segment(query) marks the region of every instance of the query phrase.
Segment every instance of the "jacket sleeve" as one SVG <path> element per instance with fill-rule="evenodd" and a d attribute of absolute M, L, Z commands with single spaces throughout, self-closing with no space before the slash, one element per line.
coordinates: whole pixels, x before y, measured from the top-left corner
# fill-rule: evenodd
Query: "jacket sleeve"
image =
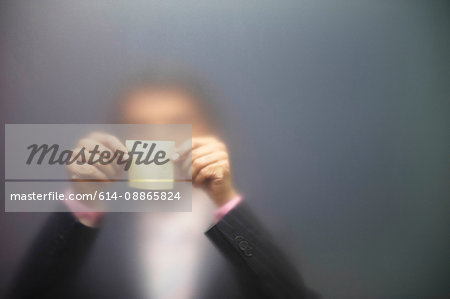
<path fill-rule="evenodd" d="M 9 291 L 8 298 L 63 298 L 64 291 L 87 253 L 95 238 L 97 230 L 92 228 L 87 227 L 78 222 L 70 212 L 58 212 L 51 215 L 37 237 L 34 241 Z"/>
<path fill-rule="evenodd" d="M 234 264 L 240 280 L 250 292 L 247 297 L 256 298 L 319 298 L 316 294 L 304 286 L 303 282 L 295 267 L 275 245 L 260 223 L 253 215 L 245 203 L 241 203 L 228 213 L 215 225 L 206 232 L 206 235 L 232 264 Z"/>

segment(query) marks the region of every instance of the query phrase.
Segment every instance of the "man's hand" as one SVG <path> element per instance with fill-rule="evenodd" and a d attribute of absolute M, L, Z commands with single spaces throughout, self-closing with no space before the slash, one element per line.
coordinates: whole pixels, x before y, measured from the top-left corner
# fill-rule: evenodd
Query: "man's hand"
<path fill-rule="evenodd" d="M 73 182 L 74 191 L 78 193 L 93 193 L 97 190 L 103 189 L 106 183 L 124 173 L 123 166 L 115 162 L 104 165 L 99 164 L 101 163 L 90 164 L 86 162 L 82 164 L 74 163 L 67 166 L 67 169 L 70 177 Z M 84 138 L 79 141 L 77 147 L 73 150 L 74 156 L 83 148 L 85 148 L 85 154 L 93 150 L 96 145 L 99 145 L 99 152 L 107 151 L 111 152 L 111 157 L 116 150 L 124 151 L 124 160 L 128 159 L 127 148 L 114 136 L 103 133 L 95 132 Z"/>
<path fill-rule="evenodd" d="M 182 146 L 173 156 L 173 160 L 183 168 L 187 170 L 192 161 L 191 169 L 192 173 L 192 181 L 194 186 L 203 188 L 213 200 L 218 207 L 233 199 L 237 194 L 232 183 L 228 153 L 226 145 L 215 137 L 200 137 L 192 139 L 192 148 L 190 144 Z"/>

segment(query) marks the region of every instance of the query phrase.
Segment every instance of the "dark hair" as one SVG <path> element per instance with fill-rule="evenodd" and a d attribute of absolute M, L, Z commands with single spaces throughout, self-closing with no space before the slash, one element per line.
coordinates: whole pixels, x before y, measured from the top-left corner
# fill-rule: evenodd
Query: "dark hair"
<path fill-rule="evenodd" d="M 211 90 L 204 81 L 192 71 L 184 67 L 176 66 L 168 64 L 163 66 L 154 66 L 143 72 L 140 72 L 128 77 L 120 87 L 116 97 L 116 102 L 111 117 L 112 123 L 117 123 L 121 122 L 121 113 L 123 106 L 130 94 L 137 90 L 154 89 L 175 89 L 187 94 L 194 102 L 201 111 L 215 132 L 219 133 L 219 114 L 214 104 Z"/>

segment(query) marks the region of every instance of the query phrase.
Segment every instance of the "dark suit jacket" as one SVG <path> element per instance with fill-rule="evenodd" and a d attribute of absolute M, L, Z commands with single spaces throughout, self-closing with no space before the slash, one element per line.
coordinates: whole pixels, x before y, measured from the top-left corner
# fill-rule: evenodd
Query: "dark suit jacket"
<path fill-rule="evenodd" d="M 107 236 L 102 238 L 98 235 L 100 230 L 87 227 L 78 222 L 70 213 L 54 213 L 47 222 L 31 249 L 17 278 L 7 296 L 11 298 L 139 298 L 143 296 L 134 282 L 140 279 L 130 265 L 133 261 L 133 253 L 126 244 L 132 242 L 133 233 L 126 231 L 128 214 L 114 213 L 115 221 L 105 221 L 101 231 Z M 240 204 L 207 231 L 206 235 L 223 255 L 211 259 L 211 271 L 208 275 L 208 288 L 203 290 L 202 298 L 317 298 L 317 295 L 305 287 L 300 276 L 295 268 L 273 242 L 264 229 L 245 204 Z M 96 254 L 92 255 L 93 247 L 99 247 Z"/>

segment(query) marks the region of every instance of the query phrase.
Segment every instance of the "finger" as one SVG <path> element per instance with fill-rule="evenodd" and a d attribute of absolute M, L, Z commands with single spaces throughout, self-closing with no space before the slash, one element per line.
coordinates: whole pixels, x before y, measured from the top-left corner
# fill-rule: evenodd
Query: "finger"
<path fill-rule="evenodd" d="M 109 152 L 110 154 L 109 158 L 104 160 L 109 160 L 113 158 L 114 156 L 114 151 L 116 150 L 112 150 L 101 143 L 98 140 L 90 138 L 83 138 L 85 139 L 81 139 L 78 146 L 80 149 L 84 147 L 87 152 L 86 154 L 89 158 L 90 156 L 90 151 L 94 150 L 97 145 L 97 149 L 99 153 L 105 152 Z M 116 172 L 122 169 L 122 164 L 121 166 L 118 162 L 117 164 L 118 160 L 119 154 L 115 159 L 108 162 L 107 165 L 110 165 L 115 168 Z M 99 159 L 98 158 L 98 154 L 97 152 L 95 160 Z M 126 160 L 125 157 L 124 160 Z"/>
<path fill-rule="evenodd" d="M 204 138 L 198 138 L 193 140 L 192 150 L 193 154 L 193 158 L 195 158 L 198 156 L 204 155 L 208 150 L 213 151 L 217 151 L 219 150 L 226 151 L 226 146 L 224 143 L 217 139 L 213 137 L 208 137 Z M 199 154 L 194 154 L 194 153 L 198 153 Z"/>
<path fill-rule="evenodd" d="M 222 154 L 220 155 L 225 154 L 224 159 L 227 158 L 228 154 L 226 152 L 222 151 L 217 151 L 217 149 L 214 144 L 210 144 L 196 149 L 188 154 L 179 158 L 176 162 L 180 163 L 179 164 L 180 169 L 188 176 L 186 177 L 192 178 L 193 169 L 192 165 L 195 160 L 202 157 L 207 155 L 220 153 Z"/>
<path fill-rule="evenodd" d="M 188 140 L 183 143 L 176 151 L 174 155 L 172 156 L 172 160 L 177 161 L 187 155 L 191 150 L 207 144 L 217 143 L 221 146 L 223 146 L 222 142 L 218 141 L 218 139 L 214 137 L 197 137 L 190 140 Z"/>
<path fill-rule="evenodd" d="M 210 143 L 220 143 L 220 141 L 216 138 L 212 136 L 208 136 L 210 137 L 201 137 L 193 138 L 192 141 L 192 147 L 193 149 Z"/>
<path fill-rule="evenodd" d="M 197 148 L 192 150 L 192 161 L 193 161 L 201 157 L 212 154 L 213 153 L 217 153 L 221 152 L 222 153 L 226 153 L 226 152 L 223 147 L 223 146 L 217 143 L 212 143 Z"/>
<path fill-rule="evenodd" d="M 67 166 L 70 174 L 71 174 L 71 179 L 76 180 L 90 179 L 97 180 L 109 180 L 108 176 L 96 167 L 92 165 L 86 164 L 79 165 L 73 164 Z"/>
<path fill-rule="evenodd" d="M 110 149 L 101 144 L 97 141 L 93 139 L 87 138 L 83 138 L 85 139 L 80 140 L 78 147 L 74 152 L 74 154 L 79 153 L 84 147 L 86 158 L 85 163 L 89 163 L 91 160 L 92 151 L 96 149 L 98 152 L 97 154 L 96 152 L 92 158 L 92 161 L 98 161 L 99 157 L 99 153 L 107 152 L 110 154 L 108 159 L 101 159 L 106 161 L 110 160 L 114 154 Z M 105 166 L 108 170 L 107 169 L 108 174 L 113 174 L 120 169 L 120 165 L 119 165 L 113 161 L 109 161 L 106 165 L 102 165 L 98 162 L 94 163 L 100 166 Z M 80 154 L 80 158 L 79 156 L 77 161 L 82 162 L 83 158 Z"/>
<path fill-rule="evenodd" d="M 105 164 L 95 163 L 95 165 L 94 166 L 104 173 L 110 178 L 114 178 L 117 174 L 119 168 L 118 164 L 114 163 L 109 163 Z M 97 155 L 96 154 L 96 159 L 97 159 L 101 156 Z"/>
<path fill-rule="evenodd" d="M 125 153 L 124 158 L 125 160 L 129 158 L 128 151 L 128 150 L 124 144 L 116 137 L 115 136 L 99 132 L 95 132 L 90 135 L 91 138 L 99 141 L 99 142 L 113 151 L 119 150 Z"/>
<path fill-rule="evenodd" d="M 214 163 L 227 159 L 227 156 L 225 152 L 218 152 L 216 153 L 212 153 L 193 160 L 192 165 L 192 177 L 194 177 L 204 168 Z"/>
<path fill-rule="evenodd" d="M 186 175 L 186 178 L 192 179 L 192 160 L 190 157 L 190 155 L 184 159 L 180 159 L 179 162 L 178 166 L 184 175 Z"/>
<path fill-rule="evenodd" d="M 77 148 L 84 148 L 86 152 L 86 154 L 91 154 L 88 152 L 95 150 L 95 149 L 101 152 L 105 151 L 112 152 L 112 150 L 105 146 L 103 144 L 96 140 L 91 138 L 84 138 L 79 141 Z"/>
<path fill-rule="evenodd" d="M 223 163 L 218 162 L 220 163 L 214 163 L 209 165 L 198 172 L 198 173 L 193 180 L 194 185 L 199 186 L 203 184 L 207 179 L 222 179 L 224 176 L 224 167 Z"/>
<path fill-rule="evenodd" d="M 188 139 L 180 146 L 176 149 L 174 154 L 172 155 L 171 159 L 175 162 L 179 161 L 187 156 L 188 152 L 189 154 L 192 148 L 192 139 Z"/>
<path fill-rule="evenodd" d="M 112 178 L 117 174 L 117 170 L 115 166 L 112 166 L 116 163 L 108 163 L 104 165 L 99 163 L 100 162 L 96 162 L 94 166 L 94 164 L 90 164 L 91 165 L 98 168 L 108 176 Z M 79 165 L 88 164 L 89 160 L 90 159 L 84 159 L 81 155 L 77 157 L 77 161 L 75 164 Z M 77 148 L 72 151 L 73 152 L 72 157 L 76 156 L 82 149 L 83 148 Z M 97 154 L 93 156 L 93 161 L 98 161 L 99 157 L 101 156 Z M 112 153 L 109 151 L 107 152 L 110 152 L 112 157 Z"/>

